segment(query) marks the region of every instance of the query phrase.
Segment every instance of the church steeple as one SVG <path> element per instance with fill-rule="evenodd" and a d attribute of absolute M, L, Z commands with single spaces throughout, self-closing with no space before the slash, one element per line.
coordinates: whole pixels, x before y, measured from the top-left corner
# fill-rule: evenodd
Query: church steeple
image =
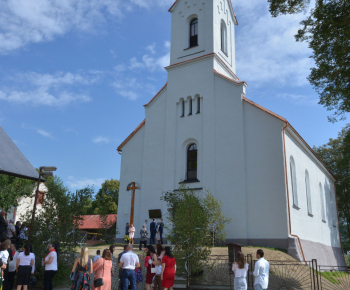
<path fill-rule="evenodd" d="M 170 65 L 210 54 L 215 54 L 216 64 L 214 62 L 214 70 L 216 65 L 220 65 L 223 69 L 227 71 L 226 75 L 230 77 L 235 77 L 235 33 L 234 26 L 238 24 L 232 6 L 231 0 L 177 0 L 169 10 L 172 14 L 171 31 L 171 50 Z"/>

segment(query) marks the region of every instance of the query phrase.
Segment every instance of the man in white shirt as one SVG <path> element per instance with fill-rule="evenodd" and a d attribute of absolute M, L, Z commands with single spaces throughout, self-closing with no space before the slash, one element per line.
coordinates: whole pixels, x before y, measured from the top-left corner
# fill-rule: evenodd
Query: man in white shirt
<path fill-rule="evenodd" d="M 257 250 L 256 256 L 258 260 L 255 264 L 255 266 L 253 274 L 255 278 L 255 282 L 254 283 L 255 290 L 264 290 L 268 288 L 269 277 L 269 273 L 270 265 L 268 261 L 264 259 L 264 252 L 262 249 L 258 249 L 260 250 Z"/>
<path fill-rule="evenodd" d="M 133 245 L 129 244 L 127 248 L 127 252 L 121 256 L 120 260 L 119 267 L 123 269 L 122 272 L 122 290 L 128 290 L 128 285 L 130 281 L 131 290 L 137 290 L 136 281 L 136 275 L 135 268 L 141 267 L 140 266 L 140 264 L 138 256 L 132 252 L 133 248 Z"/>

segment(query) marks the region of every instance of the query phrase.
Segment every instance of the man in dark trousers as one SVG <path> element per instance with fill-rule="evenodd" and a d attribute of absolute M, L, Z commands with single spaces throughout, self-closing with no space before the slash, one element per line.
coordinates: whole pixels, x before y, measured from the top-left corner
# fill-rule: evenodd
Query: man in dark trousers
<path fill-rule="evenodd" d="M 164 226 L 163 220 L 161 217 L 160 222 L 159 229 L 161 244 L 163 244 L 163 236 L 162 238 Z"/>
<path fill-rule="evenodd" d="M 150 240 L 150 244 L 155 244 L 156 230 L 156 225 L 157 227 L 156 220 L 155 218 L 154 218 L 150 225 L 150 229 L 151 235 Z"/>
<path fill-rule="evenodd" d="M 7 223 L 5 219 L 4 218 L 4 217 L 6 213 L 6 212 L 2 210 L 0 213 L 0 242 L 2 242 L 5 238 L 5 236 L 4 236 L 6 232 L 7 228 Z"/>

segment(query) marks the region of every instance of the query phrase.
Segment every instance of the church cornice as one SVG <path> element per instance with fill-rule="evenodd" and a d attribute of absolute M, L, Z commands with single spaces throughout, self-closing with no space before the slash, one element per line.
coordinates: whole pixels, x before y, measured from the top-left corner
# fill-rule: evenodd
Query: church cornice
<path fill-rule="evenodd" d="M 154 97 L 146 104 L 143 106 L 145 107 L 149 106 L 156 98 L 166 87 L 167 87 L 168 83 L 167 81 L 166 83 Z"/>
<path fill-rule="evenodd" d="M 235 73 L 229 68 L 219 55 L 214 52 L 207 54 L 197 57 L 193 58 L 183 61 L 170 65 L 164 68 L 168 71 L 175 68 L 182 66 L 188 65 L 193 63 L 203 61 L 209 58 L 215 58 L 222 67 L 231 75 L 234 80 L 238 81 L 239 79 Z"/>
<path fill-rule="evenodd" d="M 214 69 L 213 68 L 213 72 L 217 75 L 231 82 L 232 82 L 237 85 L 242 85 L 243 83 L 244 87 L 247 87 L 248 86 L 246 82 L 244 81 L 238 81 L 230 78 L 218 72 Z"/>
<path fill-rule="evenodd" d="M 233 6 L 231 0 L 228 0 L 228 1 L 230 4 L 231 13 L 232 13 L 234 20 L 236 25 L 238 25 L 238 21 L 234 11 Z M 180 0 L 176 0 L 173 4 L 169 9 L 168 12 L 172 12 L 172 11 L 175 6 L 179 1 Z"/>

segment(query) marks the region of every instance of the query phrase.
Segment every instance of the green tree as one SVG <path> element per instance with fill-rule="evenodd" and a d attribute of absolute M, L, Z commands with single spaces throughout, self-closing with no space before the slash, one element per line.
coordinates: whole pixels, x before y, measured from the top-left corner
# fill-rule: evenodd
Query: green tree
<path fill-rule="evenodd" d="M 313 52 L 312 58 L 315 60 L 315 67 L 311 69 L 308 79 L 311 84 L 320 95 L 320 99 L 319 103 L 325 107 L 330 111 L 334 111 L 333 116 L 327 117 L 333 122 L 346 119 L 345 114 L 350 112 L 350 11 L 350 1 L 346 0 L 315 0 L 315 7 L 311 9 L 310 14 L 306 19 L 301 22 L 302 26 L 295 37 L 297 41 L 306 41 Z M 310 3 L 310 0 L 269 0 L 270 4 L 270 11 L 273 17 L 283 14 L 290 14 L 299 13 L 306 10 Z"/>
<path fill-rule="evenodd" d="M 41 260 L 47 255 L 48 251 L 47 249 L 48 243 L 54 243 L 59 246 L 58 261 L 58 271 L 54 278 L 54 282 L 59 285 L 64 281 L 69 280 L 69 276 L 75 257 L 75 251 L 81 239 L 78 227 L 81 220 L 81 213 L 79 209 L 83 207 L 86 199 L 83 194 L 89 195 L 92 193 L 88 190 L 82 190 L 79 200 L 76 194 L 72 194 L 64 185 L 62 181 L 57 177 L 49 177 L 46 183 L 47 190 L 41 210 L 37 211 L 32 229 L 31 243 L 36 256 L 36 274 L 39 281 L 42 281 L 44 270 L 41 264 Z M 29 225 L 31 224 L 32 208 L 28 208 L 24 221 Z"/>
<path fill-rule="evenodd" d="M 226 224 L 230 222 L 230 219 L 225 218 L 222 213 L 222 206 L 221 202 L 214 198 L 208 190 L 203 198 L 198 196 L 194 190 L 183 187 L 178 191 L 165 193 L 161 199 L 167 202 L 169 208 L 170 208 L 168 220 L 169 220 L 167 228 L 168 232 L 167 237 L 171 243 L 175 245 L 174 254 L 177 261 L 178 273 L 187 278 L 187 286 L 189 287 L 191 277 L 195 276 L 202 272 L 205 268 L 210 266 L 209 261 L 209 257 L 211 252 L 212 242 L 212 235 L 209 233 L 211 221 L 215 220 L 216 228 L 220 231 L 217 236 L 218 242 L 223 241 L 226 237 L 224 230 Z"/>
<path fill-rule="evenodd" d="M 109 179 L 111 180 L 107 180 L 106 179 L 104 183 L 102 183 L 101 188 L 96 195 L 95 199 L 93 203 L 93 208 L 94 214 L 103 215 L 112 214 L 116 214 L 118 209 L 119 187 L 119 180 L 113 179 Z"/>
<path fill-rule="evenodd" d="M 26 197 L 31 196 L 35 187 L 35 182 L 28 180 L 16 177 L 8 176 L 9 175 L 0 174 L 0 208 L 8 211 L 9 209 L 18 205 L 18 199 L 21 197 Z"/>
<path fill-rule="evenodd" d="M 315 152 L 320 156 L 327 166 L 334 174 L 338 181 L 336 186 L 337 200 L 339 214 L 340 226 L 342 241 L 345 250 L 350 250 L 350 178 L 350 123 L 347 126 L 343 128 L 336 139 L 331 138 L 327 144 L 318 147 L 314 147 Z"/>

